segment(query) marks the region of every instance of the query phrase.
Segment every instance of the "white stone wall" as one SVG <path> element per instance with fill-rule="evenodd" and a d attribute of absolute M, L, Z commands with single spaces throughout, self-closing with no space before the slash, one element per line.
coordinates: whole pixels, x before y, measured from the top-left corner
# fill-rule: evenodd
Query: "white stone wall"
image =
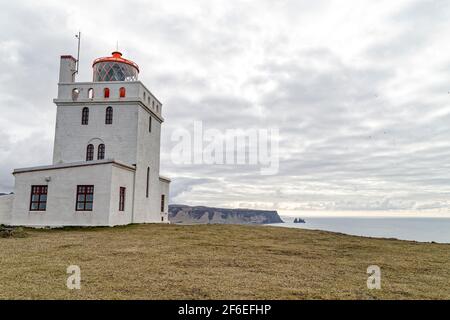
<path fill-rule="evenodd" d="M 113 165 L 112 170 L 111 188 L 110 209 L 109 226 L 120 225 L 124 225 L 129 224 L 133 222 L 133 209 L 134 205 L 133 201 L 134 189 L 134 171 L 124 169 Z M 120 187 L 126 187 L 125 204 L 124 211 L 119 211 L 119 201 Z"/>
<path fill-rule="evenodd" d="M 12 208 L 14 199 L 14 195 L 12 194 L 10 195 L 6 195 L 0 196 L 0 224 L 4 224 L 6 225 L 10 224 L 11 220 L 12 212 Z"/>
<path fill-rule="evenodd" d="M 136 175 L 135 198 L 135 222 L 161 222 L 161 217 L 159 208 L 160 204 L 159 176 L 160 164 L 160 150 L 161 128 L 161 123 L 152 116 L 152 129 L 149 133 L 149 117 L 152 115 L 146 110 L 142 108 L 139 110 L 138 123 L 138 137 Z M 148 166 L 150 169 L 149 198 L 146 197 L 147 171 Z"/>
<path fill-rule="evenodd" d="M 54 163 L 68 163 L 76 161 L 84 161 L 86 157 L 86 148 L 89 143 L 94 144 L 94 159 L 96 159 L 99 144 L 105 144 L 106 151 L 105 158 L 118 160 L 131 165 L 136 165 L 135 182 L 133 197 L 134 201 L 133 222 L 137 223 L 150 222 L 161 222 L 159 173 L 160 163 L 160 149 L 162 114 L 162 104 L 140 81 L 134 82 L 106 82 L 59 84 L 58 98 L 54 100 L 58 107 L 54 151 Z M 113 125 L 105 125 L 105 113 L 108 106 L 113 107 Z M 89 107 L 89 125 L 81 125 L 82 111 L 84 107 Z M 150 168 L 149 197 L 146 196 L 147 180 L 147 168 Z M 126 87 L 126 98 L 119 98 L 119 87 Z M 102 90 L 107 86 L 110 90 L 110 98 L 104 98 Z M 80 92 L 76 100 L 72 99 L 72 91 L 75 87 Z M 94 97 L 90 100 L 87 93 L 91 87 L 94 91 Z M 152 129 L 149 133 L 149 120 L 152 116 Z M 127 221 L 122 215 L 120 222 Z"/>
<path fill-rule="evenodd" d="M 113 159 L 130 164 L 136 164 L 138 106 L 130 104 L 112 104 L 62 105 L 58 106 L 55 135 L 53 163 L 68 163 L 82 161 L 86 161 L 86 148 L 89 143 L 94 144 L 94 159 L 97 159 L 98 144 L 105 143 L 105 159 Z M 113 120 L 112 124 L 105 124 L 105 119 L 106 109 L 110 105 L 113 109 Z M 89 121 L 87 125 L 81 125 L 82 110 L 85 106 L 89 108 Z"/>
<path fill-rule="evenodd" d="M 124 222 L 117 219 L 110 221 L 112 197 L 112 186 L 116 187 L 118 183 L 125 186 L 131 191 L 133 189 L 132 180 L 133 173 L 128 169 L 118 169 L 127 173 L 119 173 L 114 163 L 105 163 L 94 165 L 80 166 L 15 173 L 16 183 L 11 225 L 40 226 L 104 226 L 113 225 L 115 221 Z M 31 185 L 48 185 L 47 211 L 29 211 Z M 94 185 L 94 202 L 92 211 L 76 211 L 76 195 L 77 185 Z M 126 213 L 129 218 L 130 212 Z M 48 178 L 52 179 L 47 183 Z"/>

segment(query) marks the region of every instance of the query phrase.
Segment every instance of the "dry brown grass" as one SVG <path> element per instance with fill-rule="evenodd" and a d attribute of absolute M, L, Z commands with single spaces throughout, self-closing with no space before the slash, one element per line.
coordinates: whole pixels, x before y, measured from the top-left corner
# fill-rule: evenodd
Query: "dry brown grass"
<path fill-rule="evenodd" d="M 54 230 L 27 230 L 28 238 L 0 239 L 0 299 L 250 299 L 450 299 L 450 245 L 434 244 L 421 244 L 413 242 L 355 237 L 326 232 L 271 227 L 210 225 L 185 226 L 167 225 L 135 225 L 126 227 L 110 228 Z M 382 268 L 382 289 L 370 291 L 366 286 L 366 268 L 374 263 Z M 81 266 L 82 290 L 67 290 L 66 285 L 66 267 L 73 264 Z"/>

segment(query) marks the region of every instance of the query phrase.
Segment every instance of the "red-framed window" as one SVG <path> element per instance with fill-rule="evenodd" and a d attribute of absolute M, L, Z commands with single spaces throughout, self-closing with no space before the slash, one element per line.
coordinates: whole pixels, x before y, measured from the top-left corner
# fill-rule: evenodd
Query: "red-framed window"
<path fill-rule="evenodd" d="M 46 185 L 32 185 L 31 188 L 30 209 L 30 211 L 46 211 L 47 197 L 48 186 Z"/>
<path fill-rule="evenodd" d="M 108 88 L 104 88 L 104 98 L 109 98 L 110 96 L 110 89 Z"/>
<path fill-rule="evenodd" d="M 126 91 L 125 87 L 121 87 L 119 90 L 119 94 L 120 98 L 124 98 L 126 95 Z"/>
<path fill-rule="evenodd" d="M 98 152 L 97 159 L 99 160 L 103 160 L 105 157 L 105 146 L 104 144 L 100 144 L 98 147 Z"/>
<path fill-rule="evenodd" d="M 91 144 L 90 143 L 87 147 L 86 152 L 86 161 L 92 161 L 94 158 L 94 146 Z"/>
<path fill-rule="evenodd" d="M 113 122 L 113 108 L 110 106 L 106 108 L 105 119 L 105 124 L 112 124 Z"/>
<path fill-rule="evenodd" d="M 120 187 L 119 198 L 119 211 L 124 211 L 125 209 L 125 204 L 126 188 L 124 187 Z"/>
<path fill-rule="evenodd" d="M 76 209 L 76 211 L 92 211 L 93 209 L 94 193 L 94 186 L 92 185 L 78 185 L 77 188 Z"/>
<path fill-rule="evenodd" d="M 89 119 L 89 109 L 88 107 L 84 107 L 82 110 L 82 115 L 81 124 L 84 125 L 88 125 Z"/>
<path fill-rule="evenodd" d="M 161 195 L 161 212 L 164 212 L 165 206 L 165 195 Z"/>

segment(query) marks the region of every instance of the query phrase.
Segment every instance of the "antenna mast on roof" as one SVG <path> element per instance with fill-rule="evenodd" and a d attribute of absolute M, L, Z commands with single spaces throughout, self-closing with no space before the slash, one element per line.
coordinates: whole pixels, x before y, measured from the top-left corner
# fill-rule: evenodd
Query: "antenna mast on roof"
<path fill-rule="evenodd" d="M 74 36 L 78 39 L 77 60 L 76 61 L 76 69 L 74 73 L 72 74 L 78 74 L 79 68 L 80 51 L 81 36 L 81 32 L 79 31 L 77 35 Z"/>

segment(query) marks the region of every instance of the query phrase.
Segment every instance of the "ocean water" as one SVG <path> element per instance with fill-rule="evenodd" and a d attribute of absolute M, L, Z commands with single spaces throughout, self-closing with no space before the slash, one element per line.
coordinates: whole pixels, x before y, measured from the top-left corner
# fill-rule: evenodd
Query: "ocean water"
<path fill-rule="evenodd" d="M 307 222 L 303 224 L 296 224 L 292 222 L 296 217 L 286 216 L 280 216 L 286 223 L 278 224 L 272 224 L 272 226 L 299 228 L 337 232 L 352 235 L 382 238 L 394 238 L 402 240 L 408 240 L 424 242 L 450 243 L 450 218 L 440 218 L 428 217 L 424 218 L 398 217 L 317 217 L 299 216 Z"/>

